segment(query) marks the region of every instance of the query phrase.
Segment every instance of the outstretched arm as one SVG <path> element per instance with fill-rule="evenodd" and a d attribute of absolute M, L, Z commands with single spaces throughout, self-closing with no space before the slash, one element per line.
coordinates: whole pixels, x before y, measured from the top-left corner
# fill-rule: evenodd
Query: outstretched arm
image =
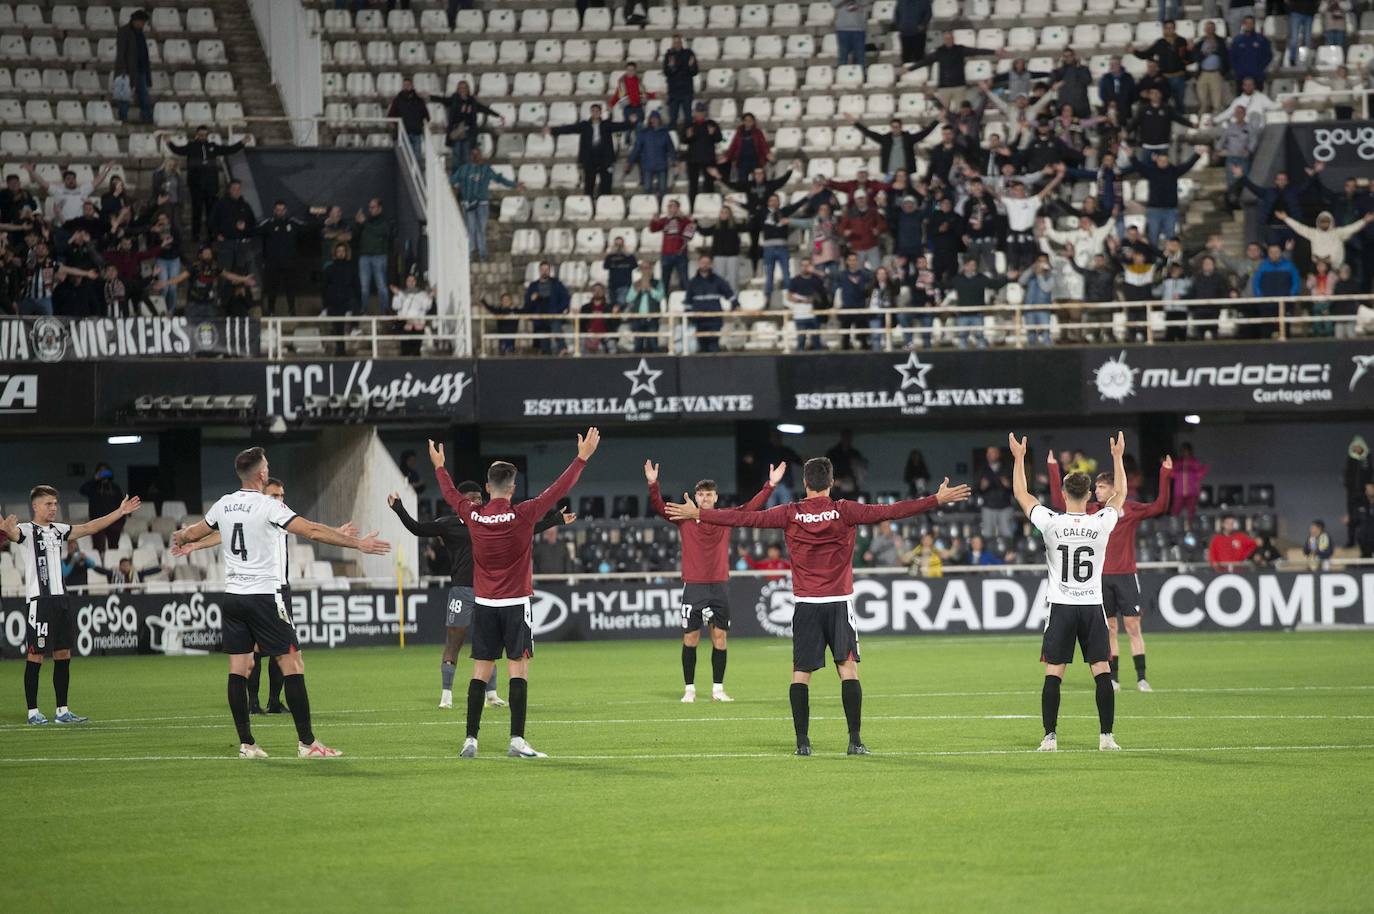
<path fill-rule="evenodd" d="M 576 483 L 587 461 L 593 455 L 599 444 L 599 430 L 593 427 L 588 429 L 585 435 L 577 435 L 578 454 L 559 478 L 533 499 L 516 507 L 517 512 L 528 511 L 542 516 L 558 501 L 565 497 Z"/>
<path fill-rule="evenodd" d="M 1126 473 L 1124 467 L 1124 432 L 1118 432 L 1117 436 L 1110 441 L 1111 452 L 1113 457 L 1113 475 L 1114 495 L 1108 500 L 1107 506 L 1120 513 L 1125 500 L 1127 488 Z"/>
<path fill-rule="evenodd" d="M 946 476 L 935 495 L 901 501 L 886 505 L 861 504 L 847 501 L 840 502 L 840 509 L 845 520 L 852 525 L 863 525 L 904 518 L 931 511 L 942 506 L 967 500 L 971 494 L 971 488 L 966 484 L 951 486 Z"/>
<path fill-rule="evenodd" d="M 567 505 L 552 509 L 548 512 L 536 523 L 533 532 L 536 536 L 546 530 L 554 527 L 573 523 L 576 519 L 577 515 L 569 510 Z"/>
<path fill-rule="evenodd" d="M 1147 517 L 1161 516 L 1168 512 L 1170 502 L 1173 461 L 1171 456 L 1166 456 L 1162 462 L 1159 474 L 1157 497 L 1150 505 L 1146 506 L 1142 516 Z"/>
<path fill-rule="evenodd" d="M 769 468 L 769 479 L 756 495 L 742 506 L 742 510 L 755 511 L 761 510 L 767 502 L 772 493 L 785 474 L 786 470 L 785 462 L 781 462 L 777 465 Z"/>
<path fill-rule="evenodd" d="M 363 538 L 346 535 L 334 528 L 296 516 L 286 525 L 286 531 L 313 541 L 376 555 L 385 554 L 390 551 L 390 544 L 377 538 L 378 531 L 374 531 Z"/>
<path fill-rule="evenodd" d="M 219 531 L 213 530 L 209 535 L 197 540 L 174 545 L 170 551 L 173 556 L 182 557 L 192 552 L 217 546 L 222 542 L 222 536 Z"/>
<path fill-rule="evenodd" d="M 408 513 L 398 494 L 392 492 L 387 498 L 388 504 L 401 522 L 411 534 L 420 537 L 442 537 L 445 532 L 442 525 L 436 522 L 422 523 L 412 518 Z"/>
<path fill-rule="evenodd" d="M 133 513 L 141 505 L 141 500 L 137 497 L 125 497 L 117 509 L 104 516 L 72 527 L 70 533 L 70 539 L 75 540 L 101 531 L 115 522 L 120 518 Z"/>
<path fill-rule="evenodd" d="M 444 444 L 437 444 L 430 438 L 428 444 L 430 457 L 442 497 L 448 505 L 461 519 L 465 506 L 465 500 L 458 492 L 445 466 Z"/>
<path fill-rule="evenodd" d="M 1012 480 L 1013 494 L 1017 503 L 1028 517 L 1032 510 L 1041 504 L 1029 491 L 1026 476 L 1025 459 L 1027 448 L 1027 442 L 1024 437 L 1018 441 L 1014 433 L 1009 433 L 1009 445 L 1014 461 Z"/>
<path fill-rule="evenodd" d="M 793 505 L 780 505 L 764 511 L 749 511 L 738 509 L 699 509 L 684 492 L 684 504 L 668 503 L 666 507 L 669 519 L 676 520 L 700 519 L 704 523 L 723 526 L 782 529 L 787 525 Z"/>

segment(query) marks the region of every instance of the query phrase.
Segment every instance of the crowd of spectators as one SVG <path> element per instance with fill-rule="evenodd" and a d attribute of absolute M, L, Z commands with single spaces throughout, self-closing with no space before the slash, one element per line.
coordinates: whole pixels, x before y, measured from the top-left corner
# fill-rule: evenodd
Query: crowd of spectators
<path fill-rule="evenodd" d="M 1164 315 L 1168 340 L 1233 335 L 1265 339 L 1277 332 L 1278 301 L 1302 295 L 1362 295 L 1374 281 L 1374 196 L 1354 179 L 1336 191 L 1321 182 L 1321 162 L 1297 179 L 1281 173 L 1263 185 L 1250 177 L 1251 158 L 1268 115 L 1284 107 L 1265 94 L 1266 79 L 1283 64 L 1247 4 L 1229 3 L 1227 37 L 1210 20 L 1186 40 L 1161 3 L 1162 36 L 1128 52 L 1146 63 L 1138 79 L 1116 58 L 1097 80 L 1074 48 L 1064 48 L 1052 70 L 1031 70 L 1025 57 L 991 80 L 968 86 L 969 60 L 995 52 L 960 45 L 948 29 L 929 47 L 930 0 L 899 0 L 891 27 L 900 36 L 904 70 L 935 68 L 928 92 L 935 115 L 914 128 L 894 116 L 885 129 L 849 118 L 878 151 L 879 171 L 847 182 L 814 173 L 806 194 L 785 196 L 784 188 L 806 173 L 801 162 L 779 162 L 773 131 L 746 110 L 729 133 L 713 119 L 692 78 L 702 71 L 687 36 L 675 35 L 661 61 L 664 97 L 648 92 L 634 63 L 613 79 L 614 94 L 585 119 L 548 127 L 546 134 L 576 134 L 586 197 L 611 193 L 618 165 L 661 203 L 684 172 L 689 203 L 703 193 L 728 192 L 720 214 L 667 210 L 643 227 L 664 233 L 662 253 L 648 260 L 659 304 L 690 283 L 688 241 L 703 234 L 722 295 L 688 295 L 684 303 L 699 338 L 681 348 L 717 349 L 721 317 L 761 275 L 766 307 L 794 319 L 800 348 L 820 348 L 822 323 L 844 348 L 887 345 L 885 330 L 901 345 L 986 345 L 980 309 L 997 302 L 1019 301 L 1028 344 L 1051 342 L 1051 304 L 1069 324 L 1107 323 L 1125 301 L 1132 336 L 1144 337 L 1146 304 Z M 1200 246 L 1184 245 L 1182 212 L 1189 181 L 1210 166 L 1222 169 L 1229 187 L 1222 204 L 1251 204 L 1258 212 L 1244 250 L 1217 234 Z M 556 318 L 541 296 L 537 320 L 568 330 L 568 318 L 582 318 L 579 339 L 592 352 L 626 345 L 613 337 L 638 272 L 631 269 L 602 284 L 610 316 L 581 307 L 585 296 L 571 294 Z M 868 64 L 870 1 L 834 0 L 838 63 Z M 445 104 L 467 143 L 487 109 L 464 85 Z M 1289 65 L 1309 61 L 1311 15 L 1291 13 Z M 1293 307 L 1287 313 L 1314 318 L 1355 315 L 1358 301 L 1340 300 Z M 459 191 L 466 207 L 486 211 L 491 179 Z M 1342 68 L 1314 78 L 1336 93 L 1360 83 Z M 1353 321 L 1310 321 L 1312 336 L 1350 335 Z M 469 217 L 474 252 L 486 258 L 486 217 Z M 455 185 L 470 176 L 468 147 L 454 142 Z M 967 330 L 934 334 L 936 307 L 969 308 L 942 323 Z M 647 339 L 633 337 L 636 349 L 658 346 L 657 325 L 643 320 Z M 1317 43 L 1344 45 L 1339 17 Z M 1129 200 L 1123 185 L 1144 179 L 1144 197 Z M 1090 328 L 1068 332 L 1070 340 L 1106 336 Z M 984 131 L 987 112 L 999 112 L 1002 123 Z M 919 144 L 938 129 L 939 143 L 923 151 Z M 622 238 L 602 266 L 624 256 Z M 747 256 L 753 276 L 737 270 Z"/>

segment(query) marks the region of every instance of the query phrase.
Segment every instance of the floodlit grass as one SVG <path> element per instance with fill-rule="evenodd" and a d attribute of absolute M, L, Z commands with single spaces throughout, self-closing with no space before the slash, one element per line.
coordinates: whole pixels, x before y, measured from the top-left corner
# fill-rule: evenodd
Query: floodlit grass
<path fill-rule="evenodd" d="M 676 642 L 541 644 L 533 666 L 528 738 L 549 760 L 507 759 L 507 712 L 487 711 L 478 761 L 459 761 L 466 676 L 460 667 L 455 711 L 437 710 L 439 648 L 309 651 L 306 666 L 318 735 L 347 754 L 331 761 L 298 761 L 290 716 L 253 719 L 258 740 L 274 758 L 240 762 L 226 706 L 223 657 L 79 659 L 73 663 L 72 707 L 94 720 L 82 728 L 23 727 L 19 662 L 0 664 L 14 711 L 0 727 L 1 911 L 421 910 L 426 911 L 881 911 L 1354 912 L 1374 907 L 1374 635 L 1363 633 L 1150 635 L 1151 695 L 1134 692 L 1127 657 L 1115 731 L 1124 753 L 1098 753 L 1091 679 L 1082 664 L 1071 666 L 1062 698 L 1059 754 L 1038 754 L 1040 669 L 1035 637 L 871 638 L 864 641 L 865 737 L 873 757 L 848 758 L 837 681 L 823 670 L 812 683 L 814 758 L 795 758 L 787 699 L 791 646 L 779 640 L 736 640 L 727 682 L 735 704 L 709 703 L 709 646 L 700 649 L 698 704 L 682 705 Z M 50 715 L 53 695 L 46 668 L 40 705 Z"/>

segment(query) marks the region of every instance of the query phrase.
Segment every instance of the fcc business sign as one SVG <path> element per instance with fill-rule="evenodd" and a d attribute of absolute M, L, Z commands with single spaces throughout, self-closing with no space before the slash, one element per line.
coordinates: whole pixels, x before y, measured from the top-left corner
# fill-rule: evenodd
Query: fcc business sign
<path fill-rule="evenodd" d="M 1217 347 L 1137 347 L 1083 350 L 1083 396 L 1092 410 L 1113 412 L 1176 411 L 1183 403 L 1191 410 L 1289 411 L 1366 409 L 1374 399 L 1374 343 L 1319 342 L 1281 345 L 1264 344 Z"/>

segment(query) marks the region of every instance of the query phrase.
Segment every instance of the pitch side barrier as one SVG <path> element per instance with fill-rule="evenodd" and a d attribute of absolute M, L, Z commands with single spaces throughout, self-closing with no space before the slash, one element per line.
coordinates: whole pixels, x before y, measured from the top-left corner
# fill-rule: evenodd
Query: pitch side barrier
<path fill-rule="evenodd" d="M 1374 561 L 1365 560 L 1330 571 L 1241 571 L 1223 574 L 1204 567 L 1152 567 L 1140 572 L 1141 590 L 1146 596 L 1143 619 L 1147 631 L 1290 630 L 1311 625 L 1374 629 Z M 914 578 L 888 569 L 862 573 L 855 580 L 855 620 L 861 636 L 915 636 L 929 634 L 1033 634 L 1042 630 L 1047 614 L 1044 571 L 1034 565 L 1007 568 L 959 569 L 941 578 Z M 669 577 L 641 574 L 537 578 L 531 616 L 536 638 L 542 641 L 571 641 L 676 638 L 680 630 L 681 583 Z M 78 628 L 75 646 L 78 655 L 205 652 L 219 650 L 222 595 L 197 591 L 151 593 L 128 589 L 106 593 L 72 595 Z M 347 589 L 296 590 L 290 605 L 301 643 L 309 648 L 398 645 L 403 625 L 407 645 L 443 643 L 448 593 L 439 584 L 398 591 L 394 583 L 378 580 Z M 743 572 L 729 579 L 733 636 L 790 638 L 793 608 L 790 578 L 773 572 Z M 24 601 L 7 597 L 0 612 L 0 649 L 6 657 L 21 655 L 25 624 Z"/>

